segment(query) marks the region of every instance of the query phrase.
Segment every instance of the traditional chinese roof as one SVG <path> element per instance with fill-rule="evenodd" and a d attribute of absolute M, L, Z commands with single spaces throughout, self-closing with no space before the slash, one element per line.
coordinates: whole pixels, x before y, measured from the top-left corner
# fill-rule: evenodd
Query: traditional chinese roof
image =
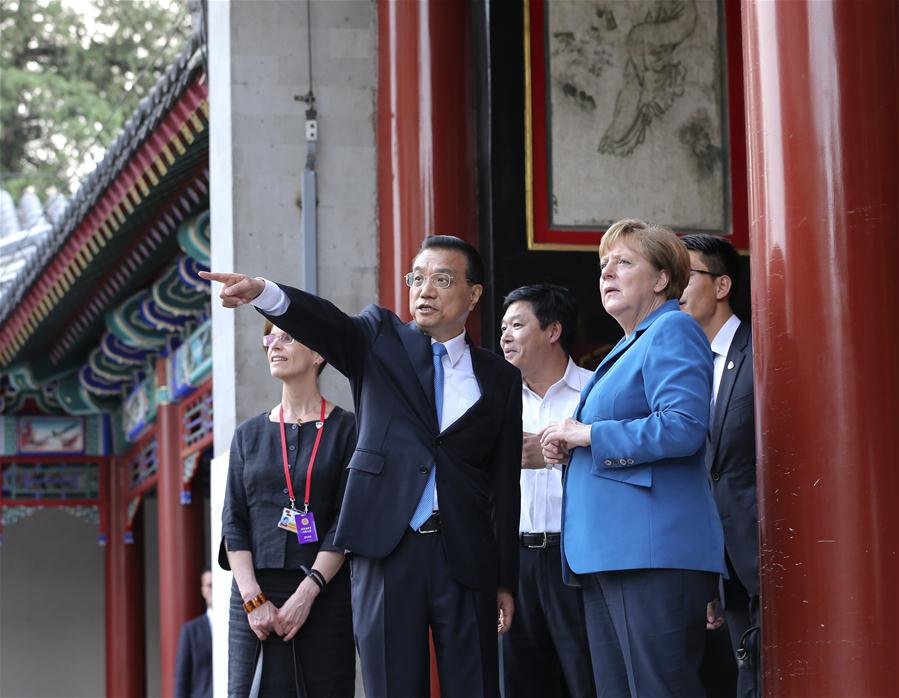
<path fill-rule="evenodd" d="M 195 276 L 201 264 L 209 262 L 208 199 L 208 101 L 199 34 L 194 35 L 118 135 L 97 169 L 88 176 L 62 215 L 37 244 L 12 283 L 0 288 L 0 411 L 10 412 L 25 394 L 40 398 L 41 408 L 57 406 L 74 414 L 111 408 L 129 385 L 140 379 L 150 354 L 168 349 L 167 335 L 185 334 L 202 318 L 208 298 L 208 286 Z"/>

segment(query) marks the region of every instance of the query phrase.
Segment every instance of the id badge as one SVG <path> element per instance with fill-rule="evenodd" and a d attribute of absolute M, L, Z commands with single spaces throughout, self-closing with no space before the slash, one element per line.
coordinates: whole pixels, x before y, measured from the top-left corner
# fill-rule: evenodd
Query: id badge
<path fill-rule="evenodd" d="M 294 518 L 302 513 L 289 507 L 284 507 L 281 517 L 277 525 L 278 528 L 295 533 L 297 533 L 296 518 Z"/>
<path fill-rule="evenodd" d="M 310 511 L 306 512 L 295 512 L 295 528 L 297 535 L 298 542 L 301 544 L 313 543 L 318 541 L 318 538 L 313 513 Z"/>

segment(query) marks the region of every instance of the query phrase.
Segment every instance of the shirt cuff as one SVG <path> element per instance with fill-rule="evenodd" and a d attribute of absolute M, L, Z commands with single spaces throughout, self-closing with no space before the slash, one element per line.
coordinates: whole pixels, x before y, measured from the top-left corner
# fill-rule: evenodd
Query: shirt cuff
<path fill-rule="evenodd" d="M 266 279 L 262 279 L 265 284 L 264 291 L 252 301 L 252 305 L 261 311 L 269 315 L 276 316 L 283 315 L 291 303 L 286 293 L 276 284 Z"/>

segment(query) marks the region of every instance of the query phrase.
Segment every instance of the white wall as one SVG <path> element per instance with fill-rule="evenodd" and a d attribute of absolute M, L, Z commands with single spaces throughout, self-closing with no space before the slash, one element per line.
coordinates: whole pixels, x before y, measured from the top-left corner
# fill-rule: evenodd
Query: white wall
<path fill-rule="evenodd" d="M 97 697 L 105 694 L 104 548 L 97 543 L 98 527 L 59 510 L 46 508 L 6 528 L 0 554 L 0 694 L 6 697 Z"/>

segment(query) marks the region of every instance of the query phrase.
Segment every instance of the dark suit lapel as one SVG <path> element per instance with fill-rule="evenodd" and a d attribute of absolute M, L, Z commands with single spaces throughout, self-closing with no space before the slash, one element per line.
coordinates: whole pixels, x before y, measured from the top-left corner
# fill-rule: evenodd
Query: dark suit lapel
<path fill-rule="evenodd" d="M 424 419 L 436 427 L 436 410 L 435 405 L 433 355 L 430 338 L 421 331 L 413 321 L 405 325 L 407 331 L 399 331 L 400 337 L 413 370 L 421 387 L 423 403 L 420 407 Z"/>
<path fill-rule="evenodd" d="M 710 457 L 708 462 L 711 463 L 717 450 L 721 435 L 721 430 L 736 380 L 746 358 L 746 345 L 748 340 L 750 327 L 749 323 L 741 321 L 727 354 L 711 420 L 710 441 Z"/>
<path fill-rule="evenodd" d="M 208 619 L 204 615 L 203 619 L 204 623 L 201 625 L 200 636 L 200 643 L 204 649 L 211 653 L 212 647 L 212 642 L 211 627 Z"/>

